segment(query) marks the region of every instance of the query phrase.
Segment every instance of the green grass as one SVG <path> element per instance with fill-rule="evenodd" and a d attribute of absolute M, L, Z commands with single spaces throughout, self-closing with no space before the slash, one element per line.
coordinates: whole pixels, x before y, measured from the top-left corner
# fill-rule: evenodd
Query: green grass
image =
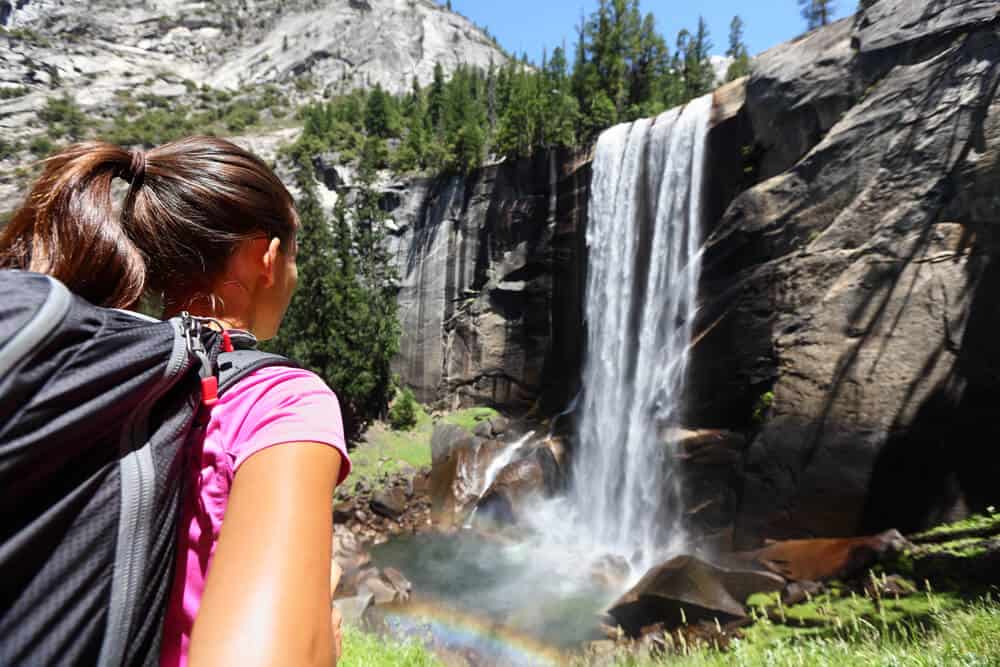
<path fill-rule="evenodd" d="M 380 483 L 384 475 L 398 472 L 404 463 L 416 469 L 431 465 L 431 438 L 434 427 L 432 419 L 423 406 L 417 403 L 416 412 L 416 424 L 411 430 L 399 431 L 393 430 L 386 424 L 380 422 L 373 425 L 365 435 L 365 442 L 354 450 L 351 455 L 353 467 L 350 482 L 364 479 L 370 483 Z M 497 415 L 497 411 L 491 408 L 475 407 L 448 414 L 441 418 L 442 422 L 457 425 L 471 432 L 479 422 Z"/>
<path fill-rule="evenodd" d="M 443 664 L 424 647 L 414 642 L 403 643 L 391 640 L 347 626 L 344 630 L 343 641 L 343 654 L 337 667 L 438 667 Z"/>
<path fill-rule="evenodd" d="M 496 410 L 486 407 L 474 407 L 455 412 L 448 415 L 443 418 L 444 422 L 459 426 L 469 431 L 473 431 L 478 423 L 491 418 L 499 414 Z"/>
<path fill-rule="evenodd" d="M 1000 533 L 1000 513 L 991 507 L 987 513 L 975 515 L 961 521 L 941 525 L 911 537 L 915 541 L 930 541 L 941 542 L 969 535 L 978 534 Z"/>
<path fill-rule="evenodd" d="M 821 634 L 814 629 L 802 631 L 762 620 L 746 631 L 743 639 L 734 640 L 728 651 L 676 646 L 678 654 L 658 657 L 623 657 L 615 663 L 618 667 L 651 667 L 659 665 L 677 665 L 681 667 L 737 666 L 744 667 L 824 666 L 837 667 L 866 667 L 870 665 L 887 665 L 902 667 L 936 667 L 942 665 L 983 666 L 1000 664 L 1000 605 L 988 597 L 972 603 L 958 603 L 954 599 L 937 596 L 917 595 L 912 597 L 915 613 L 920 605 L 925 613 L 917 614 L 906 621 L 863 621 L 859 615 L 856 622 L 844 623 L 835 633 Z"/>

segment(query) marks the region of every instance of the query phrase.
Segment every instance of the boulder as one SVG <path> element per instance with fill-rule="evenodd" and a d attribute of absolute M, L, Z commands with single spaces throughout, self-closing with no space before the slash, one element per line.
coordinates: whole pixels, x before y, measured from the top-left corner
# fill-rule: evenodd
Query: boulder
<path fill-rule="evenodd" d="M 393 487 L 376 493 L 370 504 L 372 512 L 386 518 L 396 520 L 406 511 L 407 503 L 407 497 L 404 489 L 397 487 Z"/>
<path fill-rule="evenodd" d="M 703 620 L 717 619 L 721 622 L 744 617 L 746 613 L 743 604 L 751 594 L 781 590 L 785 582 L 781 577 L 767 572 L 723 567 L 689 555 L 681 555 L 673 558 L 649 570 L 636 585 L 617 600 L 607 611 L 628 635 L 635 637 L 640 636 L 642 628 L 658 624 L 670 628 Z"/>
<path fill-rule="evenodd" d="M 493 437 L 494 433 L 493 432 L 492 426 L 489 420 L 483 420 L 477 424 L 474 430 L 474 434 L 478 437 L 486 439 Z"/>
<path fill-rule="evenodd" d="M 384 605 L 393 603 L 401 600 L 401 593 L 391 584 L 378 577 L 370 577 L 363 580 L 358 586 L 358 590 L 359 596 L 371 596 L 372 600 L 375 605 Z"/>
<path fill-rule="evenodd" d="M 781 601 L 783 605 L 790 606 L 809 601 L 815 596 L 819 594 L 823 591 L 823 584 L 815 581 L 790 581 L 781 592 Z"/>
<path fill-rule="evenodd" d="M 591 567 L 591 581 L 603 588 L 609 590 L 621 590 L 631 571 L 629 563 L 624 557 L 611 554 L 607 554 L 598 559 Z"/>
<path fill-rule="evenodd" d="M 488 471 L 496 459 L 509 445 L 498 440 L 486 440 L 476 437 L 471 437 L 463 429 L 460 439 L 454 431 L 441 429 L 437 454 L 433 454 L 435 438 L 432 438 L 432 456 L 436 457 L 431 471 L 430 492 L 435 516 L 446 525 L 458 521 L 468 513 L 486 490 Z M 443 444 L 446 440 L 445 433 L 455 437 L 447 447 Z"/>
<path fill-rule="evenodd" d="M 471 446 L 472 442 L 468 432 L 459 426 L 442 422 L 436 423 L 432 432 L 431 443 L 432 466 L 445 461 L 454 450 Z"/>
<path fill-rule="evenodd" d="M 865 595 L 872 599 L 887 598 L 895 598 L 904 597 L 915 594 L 918 590 L 914 583 L 899 575 L 893 575 L 880 577 L 874 576 L 870 577 L 865 581 L 864 589 Z"/>
<path fill-rule="evenodd" d="M 560 490 L 563 482 L 561 469 L 550 448 L 542 444 L 534 448 L 522 458 L 514 461 L 503 468 L 497 475 L 495 480 L 476 503 L 477 516 L 488 518 L 501 523 L 516 523 L 527 506 L 540 497 L 548 497 Z"/>
<path fill-rule="evenodd" d="M 507 433 L 510 423 L 506 417 L 499 415 L 493 417 L 489 420 L 493 435 L 496 437 L 502 436 Z"/>
<path fill-rule="evenodd" d="M 877 563 L 890 560 L 910 546 L 906 539 L 897 531 L 891 530 L 874 536 L 857 538 L 792 540 L 776 542 L 752 552 L 737 555 L 754 562 L 790 580 L 826 581 L 832 579 L 850 578 L 862 574 Z"/>
<path fill-rule="evenodd" d="M 344 623 L 355 627 L 364 628 L 368 626 L 371 621 L 370 612 L 374 603 L 373 596 L 369 593 L 336 600 L 334 604 L 340 612 Z"/>
<path fill-rule="evenodd" d="M 399 595 L 401 601 L 405 601 L 409 599 L 412 589 L 412 584 L 400 571 L 394 568 L 388 567 L 382 571 L 383 579 L 389 582 L 395 588 Z"/>

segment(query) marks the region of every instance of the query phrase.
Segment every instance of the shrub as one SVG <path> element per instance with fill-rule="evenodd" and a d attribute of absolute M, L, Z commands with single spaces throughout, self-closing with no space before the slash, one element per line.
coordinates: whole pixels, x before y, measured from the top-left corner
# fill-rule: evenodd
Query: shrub
<path fill-rule="evenodd" d="M 53 142 L 45 135 L 38 135 L 32 139 L 29 145 L 29 150 L 35 155 L 39 157 L 44 157 L 52 153 L 54 146 Z"/>
<path fill-rule="evenodd" d="M 416 401 L 413 392 L 407 387 L 400 392 L 389 411 L 388 417 L 390 424 L 394 430 L 411 430 L 416 424 Z"/>
<path fill-rule="evenodd" d="M 58 98 L 48 98 L 45 107 L 38 112 L 38 118 L 49 127 L 49 133 L 54 139 L 65 135 L 74 140 L 79 140 L 83 137 L 89 124 L 87 117 L 79 107 L 73 97 L 68 94 Z"/>
<path fill-rule="evenodd" d="M 231 105 L 224 116 L 223 120 L 228 130 L 232 132 L 241 132 L 259 122 L 260 118 L 259 112 L 251 106 L 242 102 L 238 102 Z"/>
<path fill-rule="evenodd" d="M 755 406 L 752 417 L 755 424 L 762 424 L 766 419 L 768 413 L 774 402 L 774 393 L 771 391 L 767 391 L 760 396 Z"/>
<path fill-rule="evenodd" d="M 18 142 L 5 139 L 0 136 L 0 160 L 9 158 L 15 156 L 21 147 Z"/>
<path fill-rule="evenodd" d="M 6 87 L 0 88 L 0 100 L 12 99 L 15 98 L 22 97 L 30 92 L 30 89 L 24 86 L 17 86 L 13 87 Z"/>

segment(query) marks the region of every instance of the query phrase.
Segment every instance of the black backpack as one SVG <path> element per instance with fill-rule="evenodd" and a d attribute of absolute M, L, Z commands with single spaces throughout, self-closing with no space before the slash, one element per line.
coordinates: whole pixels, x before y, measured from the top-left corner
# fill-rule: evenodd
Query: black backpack
<path fill-rule="evenodd" d="M 215 398 L 249 373 L 266 365 L 295 365 L 285 358 L 256 351 L 251 338 L 226 337 L 187 314 L 164 322 L 124 311 L 94 307 L 52 278 L 34 273 L 0 270 L 0 630 L 0 665 L 158 665 L 160 637 L 174 570 L 183 480 L 191 431 L 203 423 Z"/>

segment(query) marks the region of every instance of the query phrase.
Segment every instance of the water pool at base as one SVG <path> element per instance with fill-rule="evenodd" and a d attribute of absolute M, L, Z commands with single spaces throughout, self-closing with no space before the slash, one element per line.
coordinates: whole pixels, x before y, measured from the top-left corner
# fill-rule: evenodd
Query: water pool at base
<path fill-rule="evenodd" d="M 414 593 L 409 603 L 378 611 L 390 634 L 424 640 L 430 647 L 458 653 L 476 665 L 519 666 L 561 664 L 587 641 L 598 637 L 600 615 L 621 591 L 606 590 L 595 581 L 588 564 L 565 553 L 553 553 L 532 542 L 513 543 L 485 537 L 469 530 L 453 534 L 428 534 L 398 538 L 372 549 L 375 566 L 396 568 L 412 582 Z"/>

